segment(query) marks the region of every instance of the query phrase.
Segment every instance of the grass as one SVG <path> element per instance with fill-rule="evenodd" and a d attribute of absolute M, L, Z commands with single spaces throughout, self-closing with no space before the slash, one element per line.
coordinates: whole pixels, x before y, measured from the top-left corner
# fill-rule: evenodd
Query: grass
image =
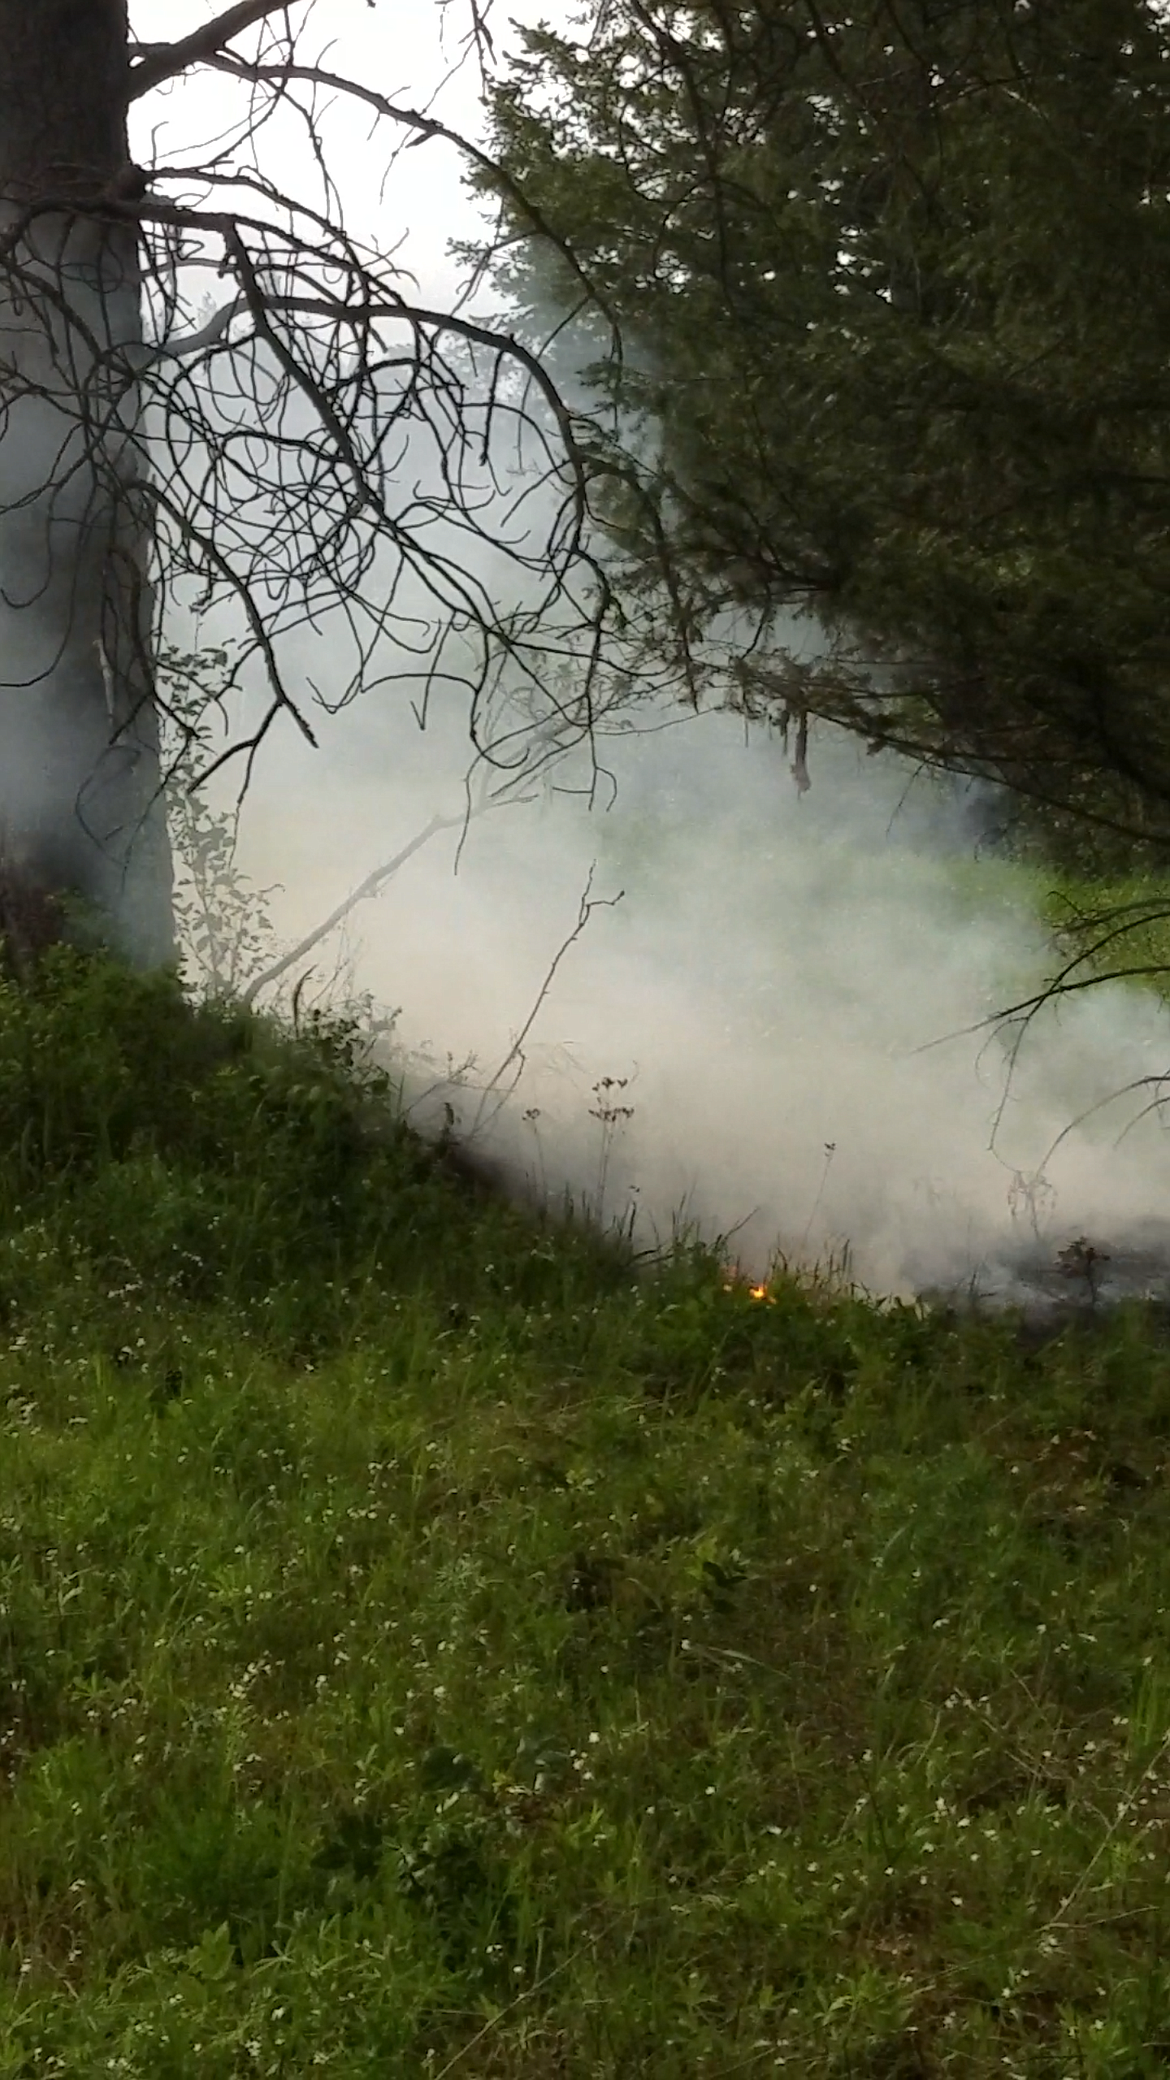
<path fill-rule="evenodd" d="M 998 913 L 1015 913 L 1023 920 L 1038 918 L 1053 936 L 1054 948 L 1047 972 L 1054 973 L 1075 957 L 1083 963 L 1068 978 L 1075 983 L 1107 973 L 1118 979 L 1133 977 L 1133 985 L 1170 995 L 1170 878 L 1154 873 L 1091 879 L 1064 870 L 994 857 L 949 859 L 939 870 L 938 886 L 954 909 L 957 922 L 988 920 Z"/>
<path fill-rule="evenodd" d="M 1163 876 L 1148 874 L 1104 883 L 1080 880 L 1070 876 L 1048 876 L 1043 884 L 1042 915 L 1056 935 L 1057 944 L 1065 960 L 1080 956 L 1085 961 L 1077 976 L 1106 973 L 1127 978 L 1132 972 L 1135 986 L 1155 988 L 1163 998 L 1170 994 L 1170 882 Z"/>
<path fill-rule="evenodd" d="M 55 952 L 29 992 L 0 988 L 0 1775 L 0 2074 L 235 2080 L 235 2076 L 748 2076 L 786 2072 L 808 2080 L 1162 2075 L 1170 2062 L 1169 1348 L 1156 1323 L 1131 1310 L 1039 1345 L 1010 1320 L 957 1320 L 781 1277 L 760 1302 L 697 1250 L 641 1271 L 583 1227 L 543 1227 L 461 1182 L 400 1128 L 350 1029 L 317 1022 L 299 1042 L 230 1012 L 189 1012 L 174 987 Z"/>

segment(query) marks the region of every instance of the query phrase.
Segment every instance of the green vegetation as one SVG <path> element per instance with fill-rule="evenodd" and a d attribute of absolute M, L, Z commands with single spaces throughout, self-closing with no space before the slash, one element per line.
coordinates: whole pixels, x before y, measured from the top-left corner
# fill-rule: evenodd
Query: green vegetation
<path fill-rule="evenodd" d="M 652 659 L 667 658 L 680 688 L 722 682 L 728 609 L 739 615 L 730 683 L 748 708 L 835 717 L 860 735 L 1004 781 L 1110 866 L 1167 862 L 1170 792 L 1166 625 L 1170 168 L 1170 23 L 1157 0 L 1068 0 L 1049 6 L 966 0 L 754 0 L 730 9 L 701 0 L 592 0 L 559 27 L 534 27 L 488 98 L 493 159 L 472 177 L 503 215 L 477 253 L 510 303 L 507 323 L 547 349 L 575 399 L 581 374 L 615 412 L 609 437 L 596 422 L 594 477 L 621 569 L 623 604 Z M 814 662 L 789 654 L 785 612 L 807 607 L 838 641 Z"/>
<path fill-rule="evenodd" d="M 1164 875 L 1149 874 L 1106 882 L 1061 875 L 1044 877 L 1041 907 L 1045 922 L 1052 927 L 1062 959 L 1080 963 L 1070 981 L 1108 974 L 1115 978 L 1132 976 L 1136 985 L 1155 988 L 1163 997 L 1170 996 L 1170 883 Z"/>
<path fill-rule="evenodd" d="M 1130 1312 L 1040 1345 L 1009 1321 L 956 1321 L 779 1276 L 762 1302 L 699 1251 L 640 1269 L 578 1224 L 554 1233 L 474 1188 L 402 1129 L 350 1026 L 313 1020 L 298 1039 L 227 1010 L 190 1011 L 176 987 L 56 948 L 27 988 L 0 987 L 0 1285 L 5 1353 L 0 1493 L 1 2071 L 6 2076 L 499 2075 L 1101 2076 L 1162 2074 L 1170 2057 L 1170 1964 L 1165 1935 L 1170 1797 L 1170 1499 L 1163 1477 L 1170 1357 L 1156 1324 Z"/>

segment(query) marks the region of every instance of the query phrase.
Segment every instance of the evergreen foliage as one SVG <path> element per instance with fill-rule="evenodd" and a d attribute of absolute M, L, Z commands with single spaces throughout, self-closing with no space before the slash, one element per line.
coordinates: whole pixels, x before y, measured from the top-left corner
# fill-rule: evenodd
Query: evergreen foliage
<path fill-rule="evenodd" d="M 736 698 L 837 717 L 870 738 L 1000 780 L 1040 804 L 1068 856 L 1149 863 L 1170 843 L 1168 389 L 1165 344 L 1170 334 L 1170 24 L 1150 0 L 849 0 L 753 0 L 745 6 L 605 0 L 571 36 L 536 29 L 493 103 L 493 143 L 504 177 L 480 170 L 475 184 L 498 199 L 505 225 L 489 259 L 535 340 L 566 326 L 553 350 L 568 376 L 583 362 L 617 415 L 611 447 L 640 457 L 640 490 L 600 466 L 597 498 L 653 646 L 669 645 L 685 684 L 704 683 L 703 637 L 740 613 Z M 784 654 L 784 616 L 808 609 L 835 634 L 834 654 L 810 666 Z"/>

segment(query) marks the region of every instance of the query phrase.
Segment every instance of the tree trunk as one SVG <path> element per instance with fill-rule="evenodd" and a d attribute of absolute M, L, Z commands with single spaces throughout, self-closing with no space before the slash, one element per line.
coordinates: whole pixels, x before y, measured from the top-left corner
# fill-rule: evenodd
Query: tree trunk
<path fill-rule="evenodd" d="M 99 209 L 127 174 L 128 25 L 124 0 L 0 0 L 0 854 L 35 894 L 81 898 L 94 909 L 109 941 L 141 967 L 174 958 L 170 852 L 162 798 L 148 566 L 152 538 L 141 392 L 132 372 L 143 336 L 138 227 L 132 219 Z"/>

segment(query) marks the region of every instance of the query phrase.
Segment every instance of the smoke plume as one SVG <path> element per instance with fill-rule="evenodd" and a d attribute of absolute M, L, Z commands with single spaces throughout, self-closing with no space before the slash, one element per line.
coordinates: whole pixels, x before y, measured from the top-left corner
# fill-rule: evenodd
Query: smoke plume
<path fill-rule="evenodd" d="M 394 1035 L 419 1123 L 435 1126 L 451 1106 L 459 1132 L 516 1187 L 556 1208 L 568 1197 L 650 1245 L 688 1226 L 757 1275 L 775 1259 L 843 1264 L 870 1290 L 907 1292 L 1010 1277 L 1005 1267 L 1088 1234 L 1109 1243 L 1170 1219 L 1162 1114 L 1147 1110 L 1169 1058 L 1162 1006 L 1136 986 L 1104 985 L 1045 1008 L 1026 1031 L 985 1023 L 1052 973 L 1055 957 L 1025 877 L 1001 861 L 977 858 L 968 804 L 893 759 L 873 759 L 831 731 L 813 738 L 811 790 L 797 793 L 777 734 L 719 712 L 681 720 L 665 711 L 603 748 L 617 786 L 611 805 L 549 792 L 430 841 L 347 926 L 352 980 L 401 1014 Z M 434 813 L 457 808 L 468 751 L 457 722 L 419 734 L 407 717 L 364 709 L 337 718 L 322 763 L 293 748 L 261 770 L 241 823 L 241 863 L 259 883 L 283 882 L 272 908 L 281 935 L 291 942 Z M 577 924 L 585 888 L 598 903 L 541 996 L 551 963 Z M 328 975 L 324 948 L 301 965 Z M 520 1052 L 510 1051 L 535 1007 Z"/>

